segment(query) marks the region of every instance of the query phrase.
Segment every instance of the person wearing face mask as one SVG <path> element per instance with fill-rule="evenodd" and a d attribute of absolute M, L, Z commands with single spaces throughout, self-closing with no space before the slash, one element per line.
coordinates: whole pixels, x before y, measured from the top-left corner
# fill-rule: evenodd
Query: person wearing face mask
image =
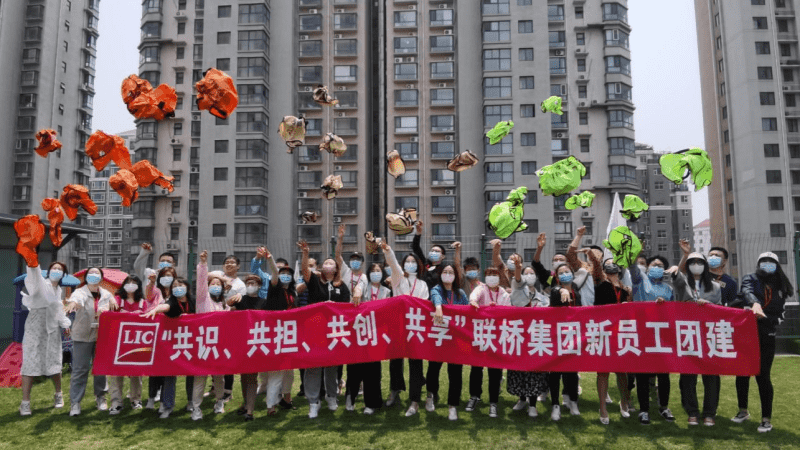
<path fill-rule="evenodd" d="M 424 265 L 421 276 L 427 285 L 429 291 L 438 284 L 442 269 L 442 263 L 446 255 L 446 251 L 443 246 L 436 244 L 432 245 L 430 250 L 426 257 L 420 245 L 422 231 L 423 229 L 423 222 L 420 220 L 415 223 L 415 235 L 412 241 L 412 251 L 421 262 Z"/>
<path fill-rule="evenodd" d="M 721 247 L 712 247 L 709 251 L 707 259 L 712 278 L 715 281 L 720 285 L 721 291 L 722 305 L 732 307 L 741 307 L 742 303 L 738 296 L 739 289 L 737 280 L 725 273 L 725 269 L 728 259 L 728 254 L 727 250 Z"/>
<path fill-rule="evenodd" d="M 65 314 L 75 312 L 75 318 L 72 325 L 73 351 L 73 365 L 70 386 L 70 399 L 71 405 L 70 416 L 78 416 L 81 412 L 80 403 L 84 395 L 96 348 L 97 332 L 99 324 L 99 317 L 104 311 L 115 310 L 117 306 L 112 294 L 100 286 L 103 276 L 102 269 L 92 266 L 85 274 L 85 280 L 81 287 L 72 293 L 65 306 Z M 104 411 L 108 410 L 105 395 L 106 377 L 101 375 L 94 375 L 94 392 L 98 410 Z"/>
<path fill-rule="evenodd" d="M 262 280 L 262 285 L 259 293 L 259 297 L 265 299 L 267 298 L 270 285 L 271 278 L 270 274 L 262 270 L 262 261 L 264 260 L 266 252 L 267 252 L 265 247 L 261 246 L 256 249 L 256 256 L 251 260 L 250 269 L 250 273 L 259 276 Z"/>
<path fill-rule="evenodd" d="M 380 244 L 388 265 L 391 269 L 393 296 L 407 295 L 425 300 L 429 299 L 430 294 L 427 283 L 423 280 L 425 271 L 421 261 L 415 254 L 408 254 L 402 258 L 402 267 L 398 262 L 392 249 L 383 239 Z M 414 416 L 418 411 L 421 395 L 422 387 L 425 382 L 422 360 L 414 359 L 409 359 L 409 398 L 411 403 L 406 413 L 406 417 Z M 398 399 L 399 392 L 405 389 L 402 364 L 390 364 L 390 387 L 391 391 L 386 403 L 387 407 L 394 405 Z"/>
<path fill-rule="evenodd" d="M 577 372 L 551 372 L 548 376 L 548 385 L 550 390 L 552 407 L 551 420 L 558 421 L 561 417 L 561 411 L 558 402 L 558 394 L 560 383 L 563 382 L 566 397 L 564 403 L 572 415 L 580 415 L 577 402 L 579 378 Z M 580 291 L 574 283 L 574 274 L 566 262 L 555 267 L 555 283 L 552 287 L 550 295 L 550 307 L 574 307 L 581 306 Z"/>
<path fill-rule="evenodd" d="M 773 430 L 771 423 L 773 398 L 774 393 L 770 375 L 775 353 L 775 342 L 776 328 L 784 319 L 786 299 L 793 295 L 794 288 L 782 269 L 777 254 L 770 252 L 765 252 L 758 256 L 756 272 L 746 275 L 742 280 L 740 293 L 748 308 L 756 315 L 759 336 L 760 358 L 760 372 L 756 377 L 761 405 L 761 422 L 757 431 L 763 433 Z M 749 419 L 748 404 L 750 377 L 736 377 L 736 383 L 739 411 L 732 421 L 740 424 Z"/>
<path fill-rule="evenodd" d="M 495 267 L 489 267 L 484 271 L 485 283 L 470 293 L 469 302 L 474 308 L 488 307 L 496 305 L 511 306 L 509 293 L 500 287 L 500 270 Z M 488 368 L 489 388 L 489 417 L 495 418 L 498 414 L 497 405 L 499 397 L 502 379 L 502 369 Z M 482 394 L 483 372 L 483 367 L 472 366 L 470 370 L 470 377 L 469 384 L 470 398 L 466 406 L 465 411 L 473 411 L 476 407 Z"/>
<path fill-rule="evenodd" d="M 510 279 L 514 272 L 514 264 L 511 257 L 518 254 L 512 254 L 506 262 L 503 261 L 502 256 L 502 240 L 498 239 L 495 239 L 489 242 L 492 247 L 492 264 L 499 269 L 500 281 L 500 286 L 503 288 L 510 289 Z"/>
<path fill-rule="evenodd" d="M 465 284 L 463 288 L 468 296 L 479 286 L 482 284 L 480 280 L 480 261 L 474 257 L 469 257 L 464 260 L 464 266 Z"/>
<path fill-rule="evenodd" d="M 349 289 L 352 295 L 352 302 L 357 306 L 361 300 L 360 296 L 356 296 L 357 288 L 359 292 L 366 292 L 366 287 L 369 282 L 367 276 L 363 273 L 364 257 L 360 252 L 355 252 L 350 255 L 348 264 L 346 264 L 342 256 L 342 248 L 345 229 L 345 225 L 341 224 L 338 229 L 337 234 L 337 240 L 335 248 L 335 258 L 343 281 L 347 283 Z"/>
<path fill-rule="evenodd" d="M 225 291 L 226 302 L 238 302 L 246 293 L 246 288 L 245 284 L 238 276 L 238 271 L 240 268 L 240 259 L 235 255 L 230 255 L 226 256 L 223 262 L 223 271 L 210 271 L 209 275 L 227 279 L 230 288 Z M 225 391 L 223 399 L 226 403 L 232 399 L 232 391 L 234 380 L 234 375 L 225 375 Z"/>
<path fill-rule="evenodd" d="M 582 252 L 586 254 L 591 264 L 593 280 L 595 284 L 595 297 L 594 306 L 620 304 L 632 301 L 631 288 L 625 285 L 621 279 L 622 275 L 622 268 L 613 262 L 612 257 L 601 262 L 599 258 L 599 252 L 593 251 L 595 249 L 583 249 Z M 600 407 L 600 422 L 607 426 L 610 422 L 607 407 L 609 377 L 610 373 L 597 373 L 597 388 Z M 623 418 L 630 418 L 630 392 L 628 388 L 628 373 L 616 373 L 617 385 L 621 395 L 620 405 L 620 413 Z"/>
<path fill-rule="evenodd" d="M 177 318 L 184 314 L 193 314 L 197 313 L 196 304 L 189 291 L 189 284 L 184 278 L 175 278 L 169 287 L 169 297 L 166 303 L 165 303 L 140 316 L 151 319 L 154 319 L 157 314 L 162 313 L 166 316 L 172 318 Z M 168 419 L 175 406 L 177 377 L 172 376 L 170 377 L 163 377 L 163 385 L 161 399 L 161 404 L 159 409 L 160 419 Z M 187 411 L 193 412 L 193 401 L 194 377 L 188 375 L 185 379 L 185 388 L 187 399 Z"/>
<path fill-rule="evenodd" d="M 541 232 L 537 238 L 537 248 L 532 263 L 536 276 L 546 294 L 549 293 L 550 288 L 558 283 L 555 274 L 556 267 L 567 263 L 566 255 L 559 253 L 554 254 L 551 263 L 551 268 L 549 269 L 544 267 L 544 266 L 540 261 L 541 254 L 546 244 L 546 234 Z"/>
<path fill-rule="evenodd" d="M 354 411 L 356 398 L 359 392 L 359 387 L 363 382 L 364 409 L 363 414 L 372 415 L 383 405 L 381 390 L 381 361 L 363 363 L 347 365 L 346 406 L 347 411 Z M 390 289 L 382 285 L 385 277 L 381 264 L 373 263 L 368 268 L 369 283 L 362 293 L 360 284 L 355 286 L 354 298 L 362 298 L 361 302 L 368 302 L 386 299 L 392 297 Z"/>
<path fill-rule="evenodd" d="M 341 278 L 336 261 L 330 257 L 322 262 L 322 272 L 318 275 L 309 269 L 309 248 L 306 241 L 302 240 L 297 244 L 302 253 L 301 271 L 309 293 L 309 304 L 319 303 L 327 301 L 343 303 L 350 303 L 350 292 L 348 286 Z M 330 410 L 335 412 L 338 408 L 337 397 L 338 381 L 337 366 L 320 368 L 309 368 L 304 371 L 304 386 L 306 397 L 309 402 L 309 418 L 317 418 L 320 408 L 321 385 L 324 380 L 326 399 Z"/>
<path fill-rule="evenodd" d="M 646 274 L 641 274 L 645 269 L 636 265 L 629 266 L 634 292 L 634 301 L 645 301 L 654 302 L 675 301 L 674 289 L 664 278 L 666 270 L 669 266 L 668 260 L 664 256 L 656 255 L 646 259 Z M 650 379 L 654 374 L 644 373 L 636 373 L 637 394 L 640 410 L 638 417 L 641 424 L 648 426 L 651 422 L 649 414 L 650 398 L 649 391 Z M 675 418 L 668 407 L 671 382 L 668 373 L 656 374 L 658 386 L 659 412 L 662 417 L 669 422 L 674 422 Z M 678 268 L 669 270 L 673 273 Z"/>
<path fill-rule="evenodd" d="M 225 302 L 224 291 L 228 284 L 227 279 L 208 275 L 208 252 L 204 249 L 200 254 L 196 273 L 197 277 L 196 288 L 196 314 L 230 310 Z M 199 420 L 203 417 L 201 406 L 204 396 L 204 391 L 208 376 L 195 376 L 193 380 L 192 403 L 193 408 L 191 414 L 192 420 Z M 219 414 L 224 413 L 224 375 L 212 375 L 212 380 L 215 399 L 214 413 Z"/>
<path fill-rule="evenodd" d="M 538 417 L 536 406 L 537 399 L 547 391 L 547 373 L 541 372 L 526 372 L 507 370 L 507 392 L 520 398 L 513 408 L 514 411 L 523 411 L 527 406 L 529 417 Z M 511 284 L 512 292 L 510 298 L 511 305 L 517 307 L 540 307 L 549 305 L 549 299 L 537 292 L 535 287 L 536 277 L 532 267 L 526 267 L 522 270 L 522 259 L 517 253 L 511 256 L 514 269 L 511 278 Z"/>
<path fill-rule="evenodd" d="M 582 306 L 590 306 L 594 304 L 595 298 L 595 283 L 592 276 L 593 267 L 591 261 L 587 262 L 581 261 L 578 257 L 578 248 L 580 247 L 581 241 L 586 232 L 586 226 L 578 228 L 575 236 L 568 248 L 566 257 L 575 278 L 574 282 L 579 289 L 581 296 Z M 591 247 L 587 250 L 580 253 L 592 252 L 598 261 L 602 258 L 603 250 L 596 247 Z"/>
<path fill-rule="evenodd" d="M 133 264 L 133 270 L 137 275 L 142 276 L 145 280 L 145 270 L 147 263 L 147 261 L 153 249 L 151 243 L 142 243 L 139 254 Z M 176 259 L 172 253 L 168 252 L 164 252 L 159 257 L 157 270 L 160 270 L 169 267 L 177 270 Z"/>
<path fill-rule="evenodd" d="M 25 331 L 22 342 L 22 363 L 20 371 L 22 382 L 22 399 L 19 409 L 20 415 L 27 416 L 32 414 L 30 396 L 34 378 L 40 376 L 51 377 L 54 388 L 54 408 L 62 408 L 64 404 L 61 386 L 61 378 L 63 358 L 61 336 L 61 327 L 69 334 L 70 320 L 66 317 L 61 300 L 61 280 L 68 272 L 65 263 L 56 261 L 50 264 L 45 278 L 40 267 L 27 267 L 24 283 L 26 291 L 22 293 L 22 304 L 29 311 L 25 323 Z"/>
<path fill-rule="evenodd" d="M 151 269 L 144 269 L 148 284 L 145 289 L 145 302 L 144 313 L 148 313 L 164 303 L 164 301 L 170 297 L 170 288 L 175 278 L 177 278 L 177 273 L 173 267 L 164 267 L 156 272 Z M 148 391 L 149 397 L 145 409 L 155 409 L 155 403 L 160 402 L 160 393 L 163 387 L 164 377 L 149 376 L 148 379 Z"/>
<path fill-rule="evenodd" d="M 129 275 L 123 282 L 115 294 L 115 301 L 117 305 L 116 311 L 134 314 L 140 314 L 144 312 L 145 304 L 141 280 L 135 275 Z M 123 401 L 122 397 L 123 391 L 124 377 L 120 376 L 110 376 L 108 379 L 109 390 L 111 398 L 111 406 L 109 409 L 109 415 L 118 415 L 123 409 Z M 130 395 L 131 405 L 134 410 L 142 408 L 141 400 L 142 386 L 142 377 L 129 377 L 130 381 Z"/>

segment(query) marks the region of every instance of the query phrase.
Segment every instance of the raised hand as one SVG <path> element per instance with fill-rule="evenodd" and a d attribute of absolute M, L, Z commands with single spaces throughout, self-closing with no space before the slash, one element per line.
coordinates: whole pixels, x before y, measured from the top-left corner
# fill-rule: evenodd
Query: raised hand
<path fill-rule="evenodd" d="M 516 267 L 521 267 L 522 265 L 522 259 L 519 254 L 515 254 L 511 256 L 511 259 L 514 263 Z"/>
<path fill-rule="evenodd" d="M 586 232 L 586 227 L 584 226 L 582 226 L 577 229 L 577 235 L 580 236 L 584 236 Z"/>
<path fill-rule="evenodd" d="M 150 243 L 146 243 L 141 244 L 141 248 L 148 252 L 152 251 L 152 246 Z"/>
<path fill-rule="evenodd" d="M 201 263 L 205 265 L 206 264 L 207 264 L 208 253 L 207 250 L 204 250 L 200 253 L 199 258 Z"/>
<path fill-rule="evenodd" d="M 265 256 L 266 251 L 265 247 L 258 247 L 256 250 L 256 259 L 263 259 Z"/>
<path fill-rule="evenodd" d="M 687 254 L 691 252 L 691 246 L 688 241 L 689 240 L 683 239 L 682 238 L 679 242 L 680 247 L 684 254 Z"/>
<path fill-rule="evenodd" d="M 416 234 L 422 234 L 423 224 L 424 223 L 420 220 L 418 220 L 415 225 L 416 229 Z"/>
<path fill-rule="evenodd" d="M 460 241 L 456 241 L 452 243 L 451 243 L 450 247 L 454 249 L 458 249 L 461 248 L 462 244 Z"/>
<path fill-rule="evenodd" d="M 545 247 L 547 239 L 546 238 L 546 234 L 541 232 L 537 238 L 537 245 L 540 249 L 541 248 Z"/>
<path fill-rule="evenodd" d="M 339 238 L 343 238 L 345 233 L 345 226 L 344 224 L 340 224 L 338 228 L 337 235 Z"/>
<path fill-rule="evenodd" d="M 303 252 L 307 253 L 309 250 L 309 248 L 307 243 L 305 240 L 301 239 L 297 244 L 298 248 Z"/>

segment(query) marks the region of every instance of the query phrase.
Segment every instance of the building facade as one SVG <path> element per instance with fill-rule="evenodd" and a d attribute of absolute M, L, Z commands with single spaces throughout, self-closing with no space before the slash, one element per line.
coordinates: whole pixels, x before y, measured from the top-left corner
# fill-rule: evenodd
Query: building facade
<path fill-rule="evenodd" d="M 0 7 L 0 58 L 4 63 L 0 69 L 5 85 L 0 97 L 9 113 L 0 124 L 0 151 L 5 162 L 0 175 L 3 185 L 0 196 L 0 211 L 17 215 L 38 214 L 46 221 L 46 215 L 40 205 L 43 198 L 59 196 L 66 184 L 88 185 L 90 165 L 84 153 L 84 147 L 92 129 L 92 113 L 99 11 L 99 0 L 32 0 L 28 1 L 1 2 Z M 63 148 L 42 158 L 33 152 L 36 145 L 35 135 L 39 129 L 55 129 Z M 81 234 L 63 249 L 61 255 L 72 268 L 86 262 L 87 239 Z M 75 223 L 86 225 L 86 213 L 81 213 Z"/>
<path fill-rule="evenodd" d="M 694 226 L 694 247 L 697 252 L 707 255 L 712 246 L 710 241 L 711 237 L 710 230 L 710 219 L 707 219 Z"/>
<path fill-rule="evenodd" d="M 734 275 L 741 276 L 755 270 L 757 256 L 766 250 L 776 253 L 788 274 L 795 274 L 791 235 L 800 230 L 800 109 L 797 102 L 800 91 L 800 62 L 796 13 L 800 8 L 800 0 L 757 0 L 735 3 L 706 0 L 695 0 L 706 148 L 713 161 L 714 179 L 709 189 L 711 244 L 729 249 L 732 258 L 728 266 Z"/>

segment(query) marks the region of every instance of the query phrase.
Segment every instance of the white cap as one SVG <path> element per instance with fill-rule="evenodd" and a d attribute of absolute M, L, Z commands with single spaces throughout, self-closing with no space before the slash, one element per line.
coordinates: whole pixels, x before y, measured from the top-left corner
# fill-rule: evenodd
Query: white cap
<path fill-rule="evenodd" d="M 773 260 L 774 262 L 779 263 L 779 259 L 777 255 L 771 252 L 765 252 L 761 254 L 760 254 L 758 258 L 758 261 L 768 258 Z"/>
<path fill-rule="evenodd" d="M 691 252 L 687 257 L 687 261 L 689 260 L 696 259 L 700 259 L 706 261 L 706 257 L 702 254 L 697 252 Z"/>

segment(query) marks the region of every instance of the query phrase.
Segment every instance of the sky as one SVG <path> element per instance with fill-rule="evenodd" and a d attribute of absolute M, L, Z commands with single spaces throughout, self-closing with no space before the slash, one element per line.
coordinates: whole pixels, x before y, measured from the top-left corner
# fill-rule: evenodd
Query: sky
<path fill-rule="evenodd" d="M 632 58 L 633 98 L 636 108 L 634 123 L 637 142 L 653 145 L 656 151 L 663 152 L 674 151 L 695 146 L 704 147 L 703 119 L 700 105 L 700 81 L 693 0 L 648 1 L 632 0 L 629 4 L 629 22 L 633 29 L 630 40 Z M 120 96 L 120 82 L 130 74 L 138 73 L 138 51 L 141 9 L 140 3 L 132 1 L 100 2 L 100 11 L 94 125 L 99 129 L 109 133 L 118 133 L 135 128 L 132 117 L 125 108 Z M 708 217 L 707 188 L 698 193 L 693 193 L 693 222 L 697 224 Z"/>

